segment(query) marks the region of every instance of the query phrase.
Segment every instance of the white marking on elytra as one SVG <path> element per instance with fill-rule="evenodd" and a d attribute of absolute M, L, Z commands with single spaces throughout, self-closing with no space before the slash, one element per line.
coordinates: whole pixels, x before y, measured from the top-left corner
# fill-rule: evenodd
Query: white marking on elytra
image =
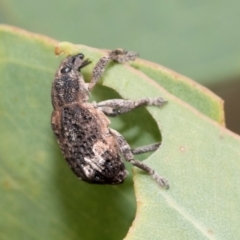
<path fill-rule="evenodd" d="M 99 141 L 95 143 L 92 150 L 93 150 L 94 156 L 93 158 L 89 158 L 85 157 L 84 159 L 87 164 L 83 168 L 86 175 L 87 176 L 92 176 L 94 172 L 93 171 L 93 170 L 97 170 L 97 171 L 101 172 L 104 168 L 105 159 L 101 156 L 103 153 L 109 149 L 109 146 L 103 143 L 101 142 L 103 141 Z"/>

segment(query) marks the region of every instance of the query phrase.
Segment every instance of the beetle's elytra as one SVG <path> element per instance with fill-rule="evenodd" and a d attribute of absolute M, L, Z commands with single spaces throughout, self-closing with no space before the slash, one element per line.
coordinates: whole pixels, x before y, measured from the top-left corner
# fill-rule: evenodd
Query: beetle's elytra
<path fill-rule="evenodd" d="M 168 184 L 166 180 L 157 174 L 154 170 L 143 163 L 134 159 L 134 154 L 138 154 L 156 150 L 161 143 L 157 143 L 135 149 L 131 149 L 129 145 L 122 135 L 109 127 L 110 122 L 107 116 L 116 116 L 130 111 L 141 106 L 151 105 L 161 107 L 167 102 L 161 98 L 144 98 L 137 101 L 118 99 L 107 100 L 99 103 L 88 103 L 89 94 L 101 76 L 110 61 L 122 63 L 134 60 L 138 54 L 120 49 L 116 49 L 100 59 L 93 69 L 92 78 L 89 84 L 85 82 L 81 73 L 81 69 L 91 63 L 88 59 L 84 60 L 84 55 L 80 53 L 76 55 L 66 57 L 61 63 L 56 73 L 52 86 L 52 103 L 54 109 L 52 115 L 52 128 L 56 136 L 58 143 L 65 158 L 74 173 L 82 180 L 90 183 L 105 184 L 119 184 L 123 182 L 127 174 L 122 158 L 150 174 L 161 186 L 168 188 Z"/>

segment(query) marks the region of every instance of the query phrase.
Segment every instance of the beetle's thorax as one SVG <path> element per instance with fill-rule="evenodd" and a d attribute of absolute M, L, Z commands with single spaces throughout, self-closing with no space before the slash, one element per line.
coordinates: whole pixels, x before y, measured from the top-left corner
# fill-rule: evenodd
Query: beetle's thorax
<path fill-rule="evenodd" d="M 56 75 L 55 81 L 53 82 L 52 89 L 52 95 L 53 105 L 54 109 L 61 107 L 67 104 L 78 102 L 85 102 L 88 100 L 89 96 L 89 92 L 87 86 L 87 85 L 83 80 L 82 76 L 77 72 L 73 71 L 73 72 L 65 76 L 58 73 Z"/>
<path fill-rule="evenodd" d="M 52 86 L 52 102 L 54 109 L 64 106 L 64 105 L 78 102 L 85 102 L 89 99 L 89 94 L 88 85 L 85 83 L 81 73 L 80 74 L 80 69 L 90 63 L 88 60 L 83 60 L 83 57 L 77 55 L 75 56 L 70 56 L 64 60 L 62 62 L 57 72 L 56 71 L 55 79 Z"/>

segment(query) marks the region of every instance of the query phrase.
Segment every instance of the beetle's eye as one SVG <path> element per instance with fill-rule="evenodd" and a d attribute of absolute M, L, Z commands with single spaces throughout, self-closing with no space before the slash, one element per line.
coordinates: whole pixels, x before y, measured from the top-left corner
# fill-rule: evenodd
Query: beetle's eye
<path fill-rule="evenodd" d="M 61 73 L 69 73 L 72 69 L 69 67 L 65 67 L 61 69 Z"/>

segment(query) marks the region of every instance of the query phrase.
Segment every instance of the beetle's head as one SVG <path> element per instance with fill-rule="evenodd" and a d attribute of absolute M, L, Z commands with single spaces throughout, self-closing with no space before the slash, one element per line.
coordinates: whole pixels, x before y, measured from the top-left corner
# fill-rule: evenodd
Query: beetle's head
<path fill-rule="evenodd" d="M 88 59 L 84 60 L 84 55 L 81 53 L 71 56 L 69 56 L 62 61 L 55 75 L 55 78 L 52 87 L 52 102 L 55 109 L 66 104 L 77 102 L 87 101 L 89 97 L 89 91 L 88 86 L 85 82 L 81 73 L 80 72 L 81 69 L 91 63 Z"/>
<path fill-rule="evenodd" d="M 61 73 L 68 73 L 72 70 L 76 70 L 80 71 L 81 69 L 82 68 L 90 64 L 92 62 L 88 60 L 89 59 L 84 60 L 84 55 L 81 53 L 71 56 L 68 56 L 62 63 L 62 68 L 60 69 Z"/>

